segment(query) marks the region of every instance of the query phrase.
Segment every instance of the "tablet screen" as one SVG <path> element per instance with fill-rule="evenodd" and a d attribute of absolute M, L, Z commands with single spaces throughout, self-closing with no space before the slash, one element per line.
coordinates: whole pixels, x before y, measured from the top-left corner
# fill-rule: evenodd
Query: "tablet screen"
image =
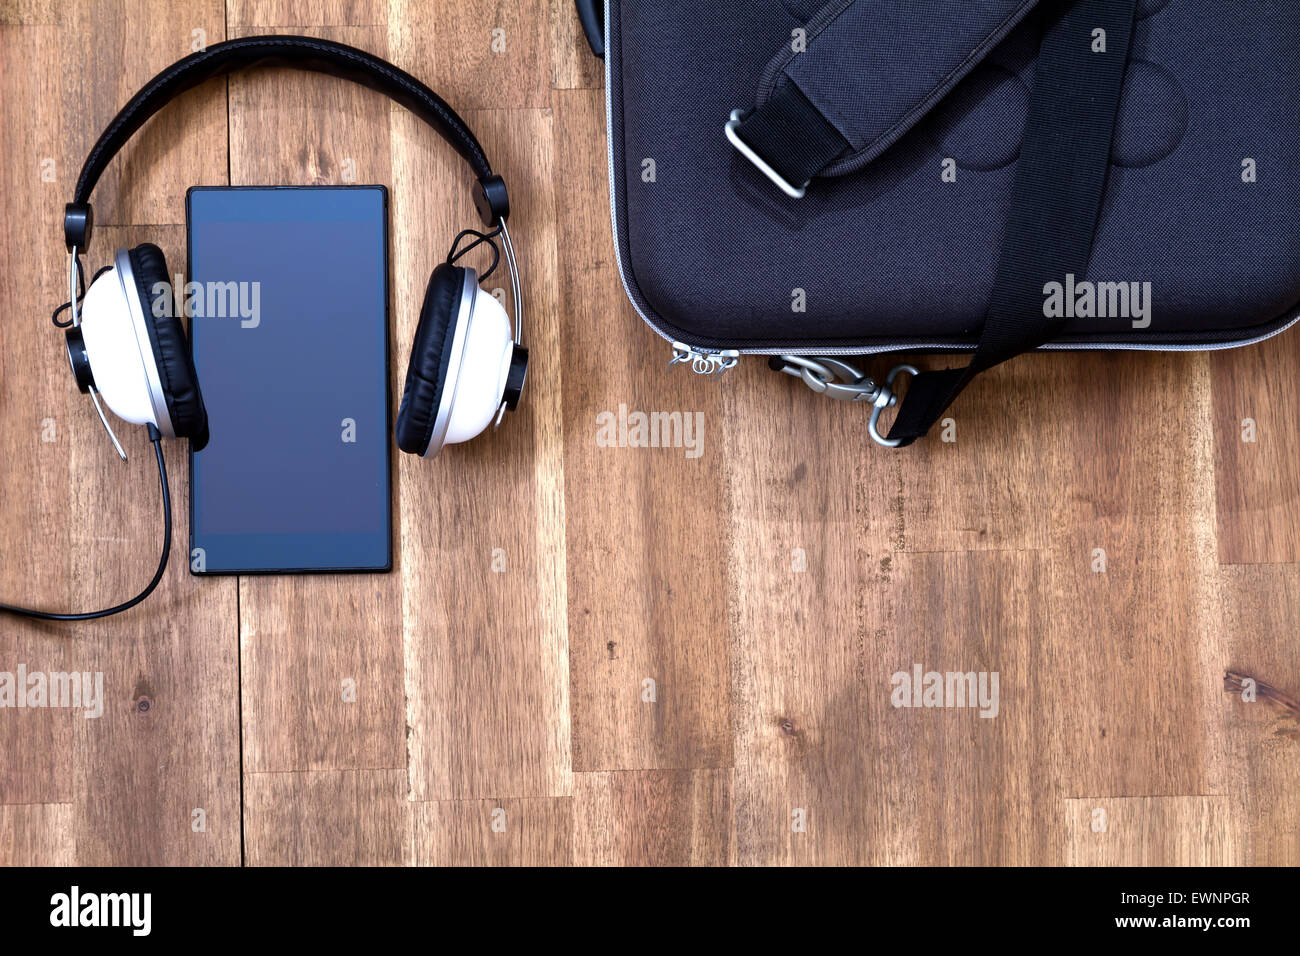
<path fill-rule="evenodd" d="M 379 186 L 358 187 L 195 187 L 187 196 L 189 281 L 173 301 L 188 314 L 195 362 L 212 434 L 207 448 L 191 455 L 191 570 L 198 574 L 391 569 L 389 401 L 387 333 L 386 190 Z"/>

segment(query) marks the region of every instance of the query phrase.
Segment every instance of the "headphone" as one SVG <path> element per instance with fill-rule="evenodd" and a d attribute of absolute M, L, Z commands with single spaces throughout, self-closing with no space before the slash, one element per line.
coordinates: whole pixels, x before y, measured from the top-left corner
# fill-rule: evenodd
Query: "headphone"
<path fill-rule="evenodd" d="M 84 620 L 121 612 L 144 600 L 162 578 L 171 544 L 171 511 L 160 438 L 186 438 L 197 452 L 209 441 L 208 421 L 186 331 L 172 311 L 169 271 L 161 249 L 149 242 L 118 251 L 85 290 L 80 258 L 89 245 L 94 224 L 90 196 L 106 166 L 141 126 L 177 96 L 211 78 L 254 67 L 291 67 L 348 79 L 387 95 L 433 128 L 467 161 L 475 177 L 473 201 L 487 232 L 468 229 L 457 236 L 447 259 L 434 268 L 427 286 L 412 347 L 394 432 L 400 450 L 429 458 L 448 444 L 467 441 L 517 407 L 526 379 L 528 354 L 521 344 L 521 301 L 517 262 L 507 225 L 509 202 L 503 179 L 494 173 L 478 141 L 463 120 L 431 89 L 398 67 L 361 50 L 328 40 L 299 36 L 251 36 L 223 42 L 178 61 L 155 76 L 119 112 L 95 144 L 82 167 L 73 200 L 65 206 L 64 235 L 69 257 L 69 301 L 54 311 L 53 322 L 64 329 L 68 359 L 77 387 L 90 396 L 119 457 L 127 459 L 104 411 L 104 405 L 125 422 L 147 426 L 158 463 L 165 520 L 163 554 L 153 581 L 135 598 L 104 611 L 58 614 L 0 604 L 0 610 L 49 620 Z M 499 261 L 499 237 L 510 276 L 514 322 L 494 296 L 480 287 L 476 270 L 454 264 L 459 257 L 480 243 L 488 243 Z M 478 237 L 461 251 L 460 242 L 467 235 Z"/>

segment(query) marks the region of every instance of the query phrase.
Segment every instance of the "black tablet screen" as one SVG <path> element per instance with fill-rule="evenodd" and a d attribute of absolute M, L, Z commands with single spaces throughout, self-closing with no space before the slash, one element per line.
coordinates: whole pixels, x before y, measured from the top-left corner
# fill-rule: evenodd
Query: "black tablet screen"
<path fill-rule="evenodd" d="M 387 339 L 386 192 L 382 187 L 194 188 L 187 197 L 189 283 L 173 299 L 189 316 L 196 368 L 209 417 L 211 442 L 191 457 L 191 569 L 197 573 L 351 570 L 385 570 L 391 567 L 389 426 Z"/>

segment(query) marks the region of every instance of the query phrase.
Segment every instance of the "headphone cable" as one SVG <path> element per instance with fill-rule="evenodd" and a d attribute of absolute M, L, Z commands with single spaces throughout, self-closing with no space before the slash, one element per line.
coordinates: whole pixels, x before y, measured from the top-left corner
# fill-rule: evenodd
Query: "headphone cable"
<path fill-rule="evenodd" d="M 139 594 L 125 602 L 103 610 L 79 613 L 56 613 L 0 604 L 0 611 L 6 612 L 33 619 L 56 621 L 80 621 L 104 618 L 130 609 L 146 599 L 160 583 L 166 568 L 170 551 L 172 534 L 172 511 L 165 463 L 160 440 L 162 435 L 154 425 L 148 424 L 149 438 L 154 447 L 158 467 L 162 498 L 164 522 L 164 536 L 161 556 L 158 567 L 152 579 Z"/>

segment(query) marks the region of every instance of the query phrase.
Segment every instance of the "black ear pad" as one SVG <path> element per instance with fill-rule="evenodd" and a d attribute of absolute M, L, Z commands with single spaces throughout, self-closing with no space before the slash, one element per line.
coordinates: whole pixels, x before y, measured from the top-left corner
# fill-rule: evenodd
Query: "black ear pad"
<path fill-rule="evenodd" d="M 443 262 L 435 268 L 427 288 L 411 352 L 395 430 L 398 447 L 406 452 L 424 456 L 430 443 L 447 375 L 465 278 L 466 269 Z"/>
<path fill-rule="evenodd" d="M 163 252 L 153 243 L 144 243 L 129 250 L 129 256 L 134 274 L 168 411 L 176 436 L 190 439 L 192 451 L 200 451 L 208 443 L 209 433 L 207 416 L 199 387 L 188 340 L 182 325 L 164 301 L 155 312 L 155 301 L 165 293 L 155 291 L 159 283 L 170 284 L 171 280 Z"/>

